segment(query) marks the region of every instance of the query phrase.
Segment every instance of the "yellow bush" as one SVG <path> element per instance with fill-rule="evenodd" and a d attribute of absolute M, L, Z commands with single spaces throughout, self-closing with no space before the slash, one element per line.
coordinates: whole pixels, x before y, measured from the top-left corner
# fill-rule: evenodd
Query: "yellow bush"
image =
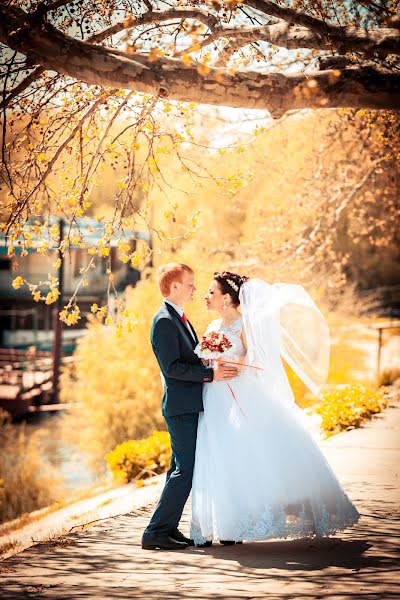
<path fill-rule="evenodd" d="M 95 322 L 90 324 L 86 335 L 80 340 L 76 353 L 77 359 L 74 372 L 64 374 L 62 382 L 62 402 L 71 402 L 71 407 L 63 419 L 64 435 L 78 446 L 84 455 L 89 458 L 92 468 L 104 469 L 104 455 L 112 450 L 118 444 L 130 439 L 136 439 L 150 434 L 155 429 L 165 427 L 161 412 L 162 387 L 158 365 L 152 351 L 149 337 L 152 318 L 161 302 L 161 296 L 154 281 L 146 280 L 139 283 L 136 288 L 126 292 L 127 307 L 138 320 L 138 325 L 130 332 L 125 331 L 120 337 L 112 326 L 105 326 Z"/>
<path fill-rule="evenodd" d="M 153 435 L 145 439 L 127 441 L 119 445 L 111 452 L 106 455 L 107 464 L 113 475 L 115 480 L 129 482 L 149 477 L 163 472 L 167 470 L 169 466 L 171 458 L 171 450 L 169 434 L 163 431 L 155 431 Z"/>
<path fill-rule="evenodd" d="M 315 410 L 322 418 L 321 426 L 328 436 L 337 433 L 361 426 L 363 422 L 374 414 L 379 412 L 386 407 L 388 401 L 380 391 L 376 392 L 369 389 L 362 385 L 349 385 L 325 394 L 321 403 Z"/>

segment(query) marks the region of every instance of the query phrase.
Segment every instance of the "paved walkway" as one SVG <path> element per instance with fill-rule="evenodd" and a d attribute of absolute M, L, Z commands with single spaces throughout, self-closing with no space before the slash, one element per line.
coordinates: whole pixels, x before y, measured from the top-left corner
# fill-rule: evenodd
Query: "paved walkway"
<path fill-rule="evenodd" d="M 142 551 L 140 547 L 141 534 L 153 507 L 139 509 L 123 516 L 108 519 L 89 530 L 65 536 L 51 543 L 43 543 L 0 563 L 0 598 L 15 599 L 23 598 L 72 600 L 77 599 L 118 599 L 127 598 L 156 599 L 263 599 L 307 600 L 311 599 L 336 600 L 346 599 L 385 600 L 400 598 L 399 534 L 400 407 L 392 407 L 373 419 L 365 428 L 336 436 L 323 444 L 324 451 L 363 516 L 355 528 L 335 537 L 316 541 L 310 540 L 261 542 L 232 547 L 216 545 L 209 549 L 191 549 L 181 552 Z M 182 530 L 187 531 L 188 515 L 186 510 Z"/>

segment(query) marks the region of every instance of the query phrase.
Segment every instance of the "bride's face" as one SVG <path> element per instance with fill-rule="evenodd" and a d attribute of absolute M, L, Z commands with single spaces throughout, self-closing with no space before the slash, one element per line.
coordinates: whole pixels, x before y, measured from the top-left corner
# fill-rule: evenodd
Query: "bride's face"
<path fill-rule="evenodd" d="M 220 289 L 219 285 L 217 281 L 213 280 L 210 285 L 205 298 L 208 310 L 212 311 L 221 312 L 223 311 L 224 301 L 226 304 L 226 296 L 230 295 L 223 295 Z"/>

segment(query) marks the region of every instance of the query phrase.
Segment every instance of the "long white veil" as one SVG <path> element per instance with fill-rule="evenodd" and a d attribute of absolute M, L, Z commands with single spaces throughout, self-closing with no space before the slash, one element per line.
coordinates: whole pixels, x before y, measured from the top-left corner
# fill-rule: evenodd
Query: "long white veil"
<path fill-rule="evenodd" d="M 328 326 L 323 316 L 303 287 L 299 285 L 279 283 L 269 284 L 260 279 L 250 279 L 241 286 L 239 297 L 248 349 L 247 359 L 251 364 L 262 368 L 263 376 L 273 380 L 277 391 L 287 397 L 293 398 L 280 358 L 282 356 L 310 390 L 316 395 L 327 379 L 329 364 L 330 342 Z"/>

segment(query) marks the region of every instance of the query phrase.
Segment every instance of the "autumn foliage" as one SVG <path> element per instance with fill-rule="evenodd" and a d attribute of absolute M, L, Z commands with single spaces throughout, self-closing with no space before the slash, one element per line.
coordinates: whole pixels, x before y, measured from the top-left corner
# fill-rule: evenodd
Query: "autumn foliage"
<path fill-rule="evenodd" d="M 367 420 L 387 406 L 388 400 L 381 391 L 374 391 L 362 385 L 349 385 L 337 389 L 332 392 L 324 394 L 321 404 L 317 407 L 316 412 L 322 417 L 321 426 L 324 432 L 329 436 L 339 432 L 360 427 Z"/>
<path fill-rule="evenodd" d="M 169 466 L 171 458 L 171 449 L 169 435 L 166 431 L 157 431 L 147 438 L 139 440 L 130 440 L 119 445 L 111 452 L 106 455 L 107 465 L 116 481 L 127 483 L 134 481 L 139 481 L 158 474 L 165 472 Z"/>

